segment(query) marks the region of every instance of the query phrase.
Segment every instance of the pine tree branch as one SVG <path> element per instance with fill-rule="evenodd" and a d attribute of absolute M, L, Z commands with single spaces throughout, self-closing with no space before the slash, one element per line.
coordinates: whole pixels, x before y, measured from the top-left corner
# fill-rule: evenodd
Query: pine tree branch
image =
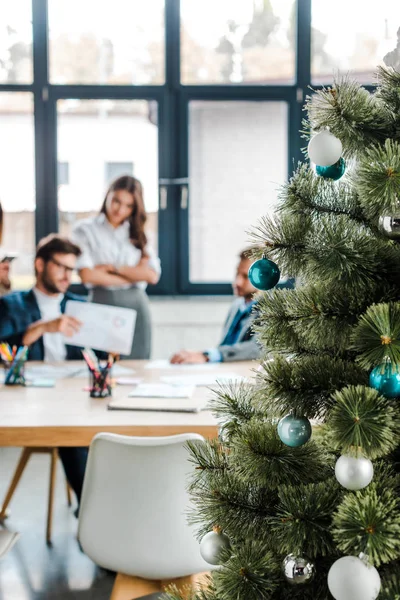
<path fill-rule="evenodd" d="M 348 183 L 335 182 L 318 177 L 308 164 L 299 163 L 298 168 L 287 184 L 283 185 L 279 194 L 279 200 L 278 211 L 286 214 L 299 215 L 304 214 L 314 217 L 322 214 L 345 215 L 358 222 L 368 225 L 364 216 L 357 193 Z"/>
<path fill-rule="evenodd" d="M 324 355 L 316 356 L 308 356 L 291 360 L 275 355 L 274 360 L 263 364 L 259 377 L 264 384 L 264 394 L 263 403 L 270 412 L 280 417 L 290 413 L 314 419 L 325 417 L 334 404 L 332 394 L 338 389 L 350 384 L 356 384 L 367 385 L 368 379 L 367 374 L 358 366 L 350 362 Z"/>
<path fill-rule="evenodd" d="M 255 540 L 244 543 L 240 546 L 221 570 L 214 572 L 213 577 L 218 596 L 222 600 L 232 600 L 236 598 L 246 598 L 246 600 L 271 600 L 273 593 L 278 589 L 281 582 L 280 566 L 276 559 L 271 552 L 266 551 L 264 546 Z"/>
<path fill-rule="evenodd" d="M 358 362 L 363 368 L 368 369 L 383 363 L 386 358 L 389 358 L 394 367 L 400 367 L 400 303 L 387 303 L 385 304 L 375 304 L 369 307 L 365 314 L 361 316 L 358 324 L 355 328 L 352 335 L 352 348 L 359 353 Z"/>
<path fill-rule="evenodd" d="M 232 540 L 241 539 L 244 534 L 249 537 L 255 536 L 259 539 L 268 538 L 270 529 L 269 523 L 275 509 L 276 493 L 266 489 L 253 482 L 246 483 L 232 473 L 223 475 L 214 473 L 206 476 L 201 480 L 197 480 L 190 490 L 195 509 L 190 513 L 189 518 L 190 524 L 201 525 L 197 536 L 199 540 L 216 525 L 220 526 Z"/>
<path fill-rule="evenodd" d="M 336 392 L 333 396 L 335 404 L 329 415 L 327 423 L 333 448 L 338 449 L 345 454 L 360 450 L 364 456 L 373 459 L 390 453 L 398 445 L 397 435 L 400 425 L 400 414 L 394 403 L 379 395 L 377 391 L 368 387 L 360 386 L 351 386 Z"/>
<path fill-rule="evenodd" d="M 255 480 L 262 486 L 273 489 L 281 485 L 285 485 L 316 482 L 324 479 L 329 476 L 331 472 L 327 465 L 328 461 L 322 450 L 311 441 L 300 448 L 293 449 L 283 444 L 277 435 L 277 425 L 270 422 L 262 422 L 260 423 L 251 423 L 244 427 L 239 435 L 232 441 L 230 460 L 235 469 L 235 473 L 244 481 L 250 483 Z"/>
<path fill-rule="evenodd" d="M 339 549 L 346 554 L 357 555 L 362 552 L 368 556 L 373 564 L 377 566 L 400 558 L 400 514 L 398 497 L 394 497 L 392 490 L 384 491 L 378 495 L 374 484 L 370 484 L 367 489 L 351 494 L 347 494 L 338 509 L 333 520 L 333 535 Z"/>
<path fill-rule="evenodd" d="M 387 138 L 383 146 L 377 145 L 365 149 L 356 166 L 353 177 L 355 189 L 357 190 L 363 210 L 371 221 L 376 220 L 382 215 L 400 214 L 400 144 Z"/>
<path fill-rule="evenodd" d="M 331 471 L 331 477 L 324 482 L 305 485 L 303 484 L 288 486 L 281 486 L 279 490 L 279 505 L 272 527 L 277 549 L 283 555 L 291 553 L 298 554 L 304 554 L 312 558 L 318 556 L 324 556 L 335 554 L 336 550 L 331 531 L 332 521 L 332 507 L 337 505 L 343 494 L 338 483 L 332 477 Z"/>
<path fill-rule="evenodd" d="M 361 155 L 366 145 L 376 142 L 383 142 L 386 138 L 394 136 L 395 130 L 392 113 L 376 94 L 371 94 L 354 81 L 350 81 L 349 77 L 335 77 L 334 86 L 315 91 L 313 95 L 306 98 L 305 109 L 308 113 L 309 122 L 304 123 L 305 128 L 310 127 L 313 131 L 318 131 L 328 126 L 332 134 L 341 140 L 344 150 L 343 154 L 345 158 Z"/>
<path fill-rule="evenodd" d="M 299 274 L 305 266 L 304 248 L 305 248 L 304 242 L 306 233 L 311 226 L 311 219 L 304 215 L 291 216 L 293 217 L 284 216 L 277 218 L 265 217 L 261 218 L 258 224 L 252 231 L 248 232 L 251 242 L 259 246 L 258 258 L 265 254 L 279 265 L 281 272 L 294 276 Z"/>

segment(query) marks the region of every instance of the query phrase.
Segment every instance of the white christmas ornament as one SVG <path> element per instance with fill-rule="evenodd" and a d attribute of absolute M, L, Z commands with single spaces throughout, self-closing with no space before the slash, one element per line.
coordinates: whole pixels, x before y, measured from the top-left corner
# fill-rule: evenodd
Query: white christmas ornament
<path fill-rule="evenodd" d="M 357 458 L 343 454 L 337 461 L 335 467 L 335 476 L 339 483 L 346 489 L 354 491 L 364 489 L 372 480 L 374 471 L 372 462 L 368 459 L 364 457 Z"/>
<path fill-rule="evenodd" d="M 315 135 L 310 141 L 308 145 L 308 155 L 312 162 L 319 166 L 324 167 L 333 165 L 341 158 L 342 150 L 342 142 L 327 130 L 323 130 Z"/>
<path fill-rule="evenodd" d="M 328 588 L 335 600 L 377 600 L 381 586 L 381 582 L 379 574 L 375 567 L 368 564 L 369 563 L 354 556 L 348 556 L 338 559 L 331 567 L 328 574 Z"/>

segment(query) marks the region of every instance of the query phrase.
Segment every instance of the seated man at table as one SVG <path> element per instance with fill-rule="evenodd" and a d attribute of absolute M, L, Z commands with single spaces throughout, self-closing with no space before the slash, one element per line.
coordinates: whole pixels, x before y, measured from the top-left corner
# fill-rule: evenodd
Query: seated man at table
<path fill-rule="evenodd" d="M 80 328 L 81 324 L 76 318 L 64 314 L 67 299 L 82 300 L 80 296 L 75 296 L 67 291 L 76 262 L 81 253 L 80 247 L 65 238 L 55 235 L 50 235 L 40 241 L 37 247 L 34 265 L 36 280 L 34 288 L 28 291 L 14 292 L 0 299 L 0 341 L 13 346 L 29 345 L 28 360 L 47 361 L 79 360 L 83 357 L 80 348 L 66 345 L 63 336 L 69 337 Z M 68 480 L 77 497 L 79 504 L 87 458 L 88 449 L 81 447 L 59 447 L 59 454 Z"/>
<path fill-rule="evenodd" d="M 194 351 L 182 350 L 171 357 L 170 362 L 174 364 L 192 364 L 210 362 L 236 361 L 257 359 L 261 353 L 261 348 L 254 335 L 252 325 L 256 315 L 253 309 L 256 302 L 255 297 L 257 290 L 251 283 L 248 276 L 248 271 L 252 263 L 248 256 L 248 251 L 244 250 L 240 255 L 233 286 L 234 292 L 238 297 L 233 303 L 227 317 L 218 347 L 202 351 Z"/>

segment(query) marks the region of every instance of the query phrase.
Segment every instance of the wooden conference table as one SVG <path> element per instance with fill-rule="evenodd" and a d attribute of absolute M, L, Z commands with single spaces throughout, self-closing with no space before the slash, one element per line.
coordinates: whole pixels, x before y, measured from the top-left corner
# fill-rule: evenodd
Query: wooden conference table
<path fill-rule="evenodd" d="M 72 377 L 56 380 L 55 387 L 45 388 L 0 385 L 0 446 L 56 447 L 61 446 L 84 446 L 89 445 L 94 435 L 100 432 L 111 432 L 120 434 L 140 436 L 162 436 L 188 432 L 195 432 L 209 438 L 216 437 L 218 432 L 217 421 L 208 410 L 194 413 L 107 410 L 107 404 L 110 398 L 99 399 L 91 398 L 84 388 L 88 383 L 88 377 Z M 145 368 L 149 361 L 121 361 L 121 366 L 133 369 L 132 377 L 143 378 L 143 383 L 152 383 L 159 382 L 162 375 L 175 375 L 208 373 L 233 373 L 248 377 L 252 376 L 257 363 L 253 362 L 224 363 L 207 366 L 207 370 L 189 367 L 169 369 L 153 369 Z M 113 389 L 113 398 L 125 398 L 132 387 L 116 385 Z M 212 397 L 212 393 L 208 387 L 196 387 L 194 398 L 203 399 Z M 75 363 L 68 362 L 69 367 Z"/>

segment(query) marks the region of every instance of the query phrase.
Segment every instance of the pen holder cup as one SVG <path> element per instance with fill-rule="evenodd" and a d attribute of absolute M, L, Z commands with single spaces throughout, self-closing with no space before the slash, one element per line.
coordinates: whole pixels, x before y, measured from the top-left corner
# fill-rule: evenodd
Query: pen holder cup
<path fill-rule="evenodd" d="M 14 364 L 13 361 L 3 361 L 4 373 L 4 384 L 9 386 L 16 385 L 25 385 L 25 361 L 20 362 L 20 361 Z"/>
<path fill-rule="evenodd" d="M 90 397 L 95 398 L 102 398 L 106 397 L 111 396 L 112 392 L 111 387 L 111 368 L 104 368 L 99 372 L 90 370 Z"/>

